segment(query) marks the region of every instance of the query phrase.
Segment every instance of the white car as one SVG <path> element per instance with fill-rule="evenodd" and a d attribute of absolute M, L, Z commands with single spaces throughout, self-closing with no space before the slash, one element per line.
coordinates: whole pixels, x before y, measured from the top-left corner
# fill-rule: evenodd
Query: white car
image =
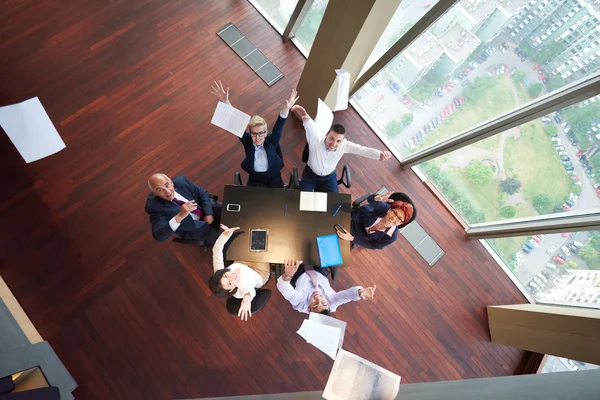
<path fill-rule="evenodd" d="M 519 260 L 523 260 L 524 258 L 523 254 L 521 253 L 517 253 L 516 255 L 516 259 Z"/>
<path fill-rule="evenodd" d="M 544 285 L 544 284 L 541 279 L 540 279 L 536 276 L 537 277 L 533 277 L 533 281 L 538 285 L 541 287 L 545 286 Z"/>
<path fill-rule="evenodd" d="M 575 241 L 574 240 L 573 245 L 574 245 L 579 248 L 582 248 L 583 246 L 583 244 L 579 242 Z"/>
<path fill-rule="evenodd" d="M 545 235 L 543 234 L 539 234 L 537 235 L 542 241 L 545 240 Z"/>
<path fill-rule="evenodd" d="M 547 282 L 548 281 L 546 277 L 540 272 L 537 273 L 537 277 L 539 277 L 543 282 Z"/>
<path fill-rule="evenodd" d="M 537 290 L 540 290 L 541 288 L 540 286 L 535 283 L 536 282 L 531 281 L 530 283 L 529 281 L 529 285 L 533 288 Z"/>
<path fill-rule="evenodd" d="M 428 110 L 430 108 L 424 103 L 422 104 L 420 104 L 419 107 L 424 110 Z"/>
<path fill-rule="evenodd" d="M 551 263 L 546 263 L 546 267 L 550 269 L 555 270 L 557 269 L 557 266 Z"/>
<path fill-rule="evenodd" d="M 555 252 L 556 248 L 555 246 L 552 246 L 550 247 L 545 251 L 549 254 L 551 254 Z"/>
<path fill-rule="evenodd" d="M 561 251 L 567 256 L 571 255 L 570 254 L 570 250 L 565 246 L 563 246 L 562 248 L 561 246 Z"/>
<path fill-rule="evenodd" d="M 516 266 L 519 267 L 524 263 L 524 260 L 522 259 L 518 259 L 516 263 Z"/>
<path fill-rule="evenodd" d="M 535 248 L 539 247 L 538 243 L 534 240 L 533 239 L 529 239 L 528 242 L 532 244 Z"/>

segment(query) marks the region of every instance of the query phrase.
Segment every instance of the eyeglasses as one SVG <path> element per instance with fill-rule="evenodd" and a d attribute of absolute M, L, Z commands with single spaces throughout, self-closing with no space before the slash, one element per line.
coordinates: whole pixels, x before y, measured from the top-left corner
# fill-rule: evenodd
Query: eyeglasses
<path fill-rule="evenodd" d="M 399 220 L 400 224 L 403 224 L 405 222 L 405 218 L 399 214 L 396 210 L 392 209 L 389 210 L 394 214 L 395 218 Z"/>
<path fill-rule="evenodd" d="M 268 132 L 264 131 L 262 132 L 255 132 L 257 133 L 252 132 L 250 133 L 253 138 L 256 137 L 262 137 Z"/>

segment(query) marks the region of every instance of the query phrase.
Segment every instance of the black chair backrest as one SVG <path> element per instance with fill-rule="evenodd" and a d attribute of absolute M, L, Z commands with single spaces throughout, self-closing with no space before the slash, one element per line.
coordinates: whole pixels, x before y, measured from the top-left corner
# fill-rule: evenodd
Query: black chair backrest
<path fill-rule="evenodd" d="M 307 163 L 309 158 L 309 147 L 307 142 L 306 144 L 303 151 L 302 156 L 302 161 L 305 163 Z"/>
<path fill-rule="evenodd" d="M 403 201 L 409 203 L 413 206 L 413 214 L 410 220 L 408 221 L 404 224 L 400 225 L 400 227 L 408 225 L 410 223 L 416 219 L 417 214 L 417 210 L 415 204 L 407 194 L 400 192 L 394 192 L 389 198 L 395 201 Z"/>

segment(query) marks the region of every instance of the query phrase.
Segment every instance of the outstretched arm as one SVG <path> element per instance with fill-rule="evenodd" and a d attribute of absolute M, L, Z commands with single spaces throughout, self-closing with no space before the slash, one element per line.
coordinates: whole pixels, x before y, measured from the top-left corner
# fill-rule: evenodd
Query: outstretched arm
<path fill-rule="evenodd" d="M 239 229 L 239 227 L 229 228 L 221 223 L 221 228 L 224 230 L 215 243 L 213 249 L 213 267 L 215 272 L 221 269 L 224 269 L 223 253 L 223 249 L 225 244 L 229 239 L 234 231 Z"/>
<path fill-rule="evenodd" d="M 218 99 L 218 100 L 231 106 L 231 104 L 229 98 L 229 88 L 225 89 L 224 88 L 220 80 L 218 81 L 214 81 L 214 83 L 211 87 L 211 94 L 215 95 Z"/>

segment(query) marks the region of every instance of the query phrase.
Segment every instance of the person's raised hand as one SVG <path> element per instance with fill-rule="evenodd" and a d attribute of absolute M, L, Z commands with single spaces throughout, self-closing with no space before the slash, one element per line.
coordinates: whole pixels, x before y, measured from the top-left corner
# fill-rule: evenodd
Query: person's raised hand
<path fill-rule="evenodd" d="M 229 96 L 229 87 L 225 90 L 220 80 L 218 81 L 214 81 L 214 85 L 211 85 L 211 93 L 217 97 L 219 101 L 230 105 Z"/>
<path fill-rule="evenodd" d="M 296 115 L 299 119 L 303 120 L 303 121 L 310 118 L 310 117 L 304 107 L 298 105 L 294 105 L 291 109 Z"/>
<path fill-rule="evenodd" d="M 289 279 L 291 279 L 294 275 L 298 269 L 298 267 L 304 262 L 301 260 L 297 260 L 289 259 L 284 261 L 284 275 Z"/>
<path fill-rule="evenodd" d="M 286 113 L 293 107 L 299 98 L 299 96 L 297 96 L 297 92 L 296 89 L 293 89 L 289 99 L 286 99 L 285 102 L 284 106 L 282 109 L 283 112 Z"/>
<path fill-rule="evenodd" d="M 178 215 L 181 221 L 182 220 L 187 217 L 190 213 L 197 209 L 198 207 L 195 201 L 191 200 L 183 204 L 178 214 Z"/>
<path fill-rule="evenodd" d="M 381 153 L 380 151 L 380 156 L 379 160 L 382 161 L 383 161 L 387 160 L 391 158 L 391 153 L 388 151 L 382 151 Z"/>
<path fill-rule="evenodd" d="M 227 237 L 231 236 L 233 232 L 241 228 L 237 227 L 230 228 L 223 224 L 219 225 L 224 232 L 222 233 Z"/>
<path fill-rule="evenodd" d="M 363 300 L 372 300 L 374 297 L 375 292 L 376 288 L 376 285 L 372 286 L 374 287 L 369 287 L 359 290 L 359 297 Z"/>
<path fill-rule="evenodd" d="M 339 238 L 346 241 L 353 241 L 354 239 L 353 235 L 351 235 L 348 231 L 342 232 L 336 230 L 336 232 Z"/>
<path fill-rule="evenodd" d="M 389 198 L 393 193 L 392 191 L 389 191 L 381 195 L 378 195 L 374 196 L 374 200 L 380 202 L 394 203 L 394 200 Z"/>
<path fill-rule="evenodd" d="M 214 222 L 214 217 L 209 215 L 206 216 L 205 215 L 203 219 L 206 223 L 211 224 Z"/>
<path fill-rule="evenodd" d="M 238 316 L 240 317 L 242 321 L 246 321 L 248 320 L 248 316 L 250 317 L 252 316 L 251 307 L 251 301 L 249 296 L 244 296 L 238 312 Z"/>

